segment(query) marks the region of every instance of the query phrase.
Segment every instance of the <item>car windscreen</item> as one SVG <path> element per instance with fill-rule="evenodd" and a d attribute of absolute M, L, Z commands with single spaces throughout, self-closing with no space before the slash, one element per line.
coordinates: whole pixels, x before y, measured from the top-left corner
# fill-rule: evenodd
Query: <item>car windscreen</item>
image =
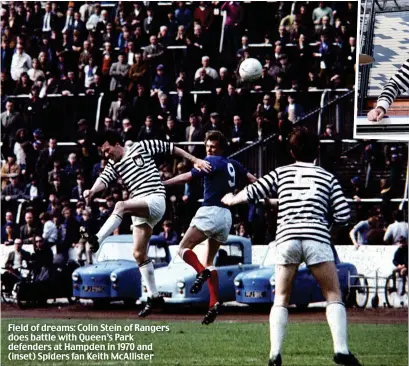
<path fill-rule="evenodd" d="M 134 244 L 131 242 L 105 242 L 102 246 L 100 250 L 97 255 L 97 262 L 101 262 L 111 260 L 129 260 L 134 261 L 133 252 L 132 248 Z"/>

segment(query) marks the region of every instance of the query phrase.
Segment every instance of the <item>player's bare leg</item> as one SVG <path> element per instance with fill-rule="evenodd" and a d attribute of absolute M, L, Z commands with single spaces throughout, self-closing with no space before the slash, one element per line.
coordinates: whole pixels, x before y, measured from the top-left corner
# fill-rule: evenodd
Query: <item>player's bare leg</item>
<path fill-rule="evenodd" d="M 91 243 L 93 252 L 97 251 L 100 243 L 102 243 L 105 238 L 112 234 L 113 231 L 120 226 L 124 214 L 131 214 L 138 217 L 145 218 L 149 217 L 149 209 L 147 204 L 145 200 L 141 199 L 130 199 L 126 201 L 118 201 L 115 205 L 115 207 L 112 213 L 96 235 L 88 237 L 88 234 L 85 238 Z"/>
<path fill-rule="evenodd" d="M 342 301 L 342 296 L 340 288 L 337 270 L 334 262 L 324 262 L 309 266 L 311 271 L 321 288 L 323 295 L 327 301 L 326 313 L 327 319 L 332 335 L 334 346 L 334 362 L 338 364 L 349 365 L 360 365 L 359 361 L 350 353 L 347 342 L 347 321 L 345 305 Z"/>
<path fill-rule="evenodd" d="M 197 277 L 195 282 L 190 291 L 191 293 L 195 293 L 199 292 L 203 284 L 210 276 L 210 271 L 206 270 L 202 263 L 199 260 L 196 254 L 192 250 L 194 247 L 207 239 L 207 236 L 202 232 L 192 225 L 186 232 L 180 244 L 179 243 L 178 253 L 183 260 L 195 269 L 197 273 Z"/>
<path fill-rule="evenodd" d="M 147 249 L 150 238 L 152 234 L 152 228 L 147 224 L 141 224 L 143 225 L 134 226 L 133 231 L 133 237 L 134 241 L 133 250 L 133 255 L 139 267 L 140 272 L 148 291 L 148 296 L 147 303 L 138 316 L 144 317 L 148 316 L 154 308 L 162 307 L 164 302 L 162 297 L 159 297 L 154 276 L 154 267 L 152 262 L 147 255 Z"/>
<path fill-rule="evenodd" d="M 214 266 L 214 259 L 222 243 L 212 238 L 209 238 L 206 247 L 205 259 L 204 263 L 206 268 L 206 270 L 210 271 L 210 276 L 208 280 L 208 287 L 210 296 L 209 305 L 209 309 L 202 322 L 202 323 L 207 325 L 213 322 L 216 318 L 219 313 L 219 308 L 220 306 L 218 297 L 219 281 L 217 270 Z"/>
<path fill-rule="evenodd" d="M 275 291 L 274 304 L 271 309 L 269 318 L 270 328 L 270 355 L 269 366 L 279 366 L 282 364 L 281 357 L 281 349 L 288 321 L 288 310 L 287 308 L 291 292 L 292 284 L 298 269 L 299 264 L 289 264 L 281 265 L 275 264 Z"/>

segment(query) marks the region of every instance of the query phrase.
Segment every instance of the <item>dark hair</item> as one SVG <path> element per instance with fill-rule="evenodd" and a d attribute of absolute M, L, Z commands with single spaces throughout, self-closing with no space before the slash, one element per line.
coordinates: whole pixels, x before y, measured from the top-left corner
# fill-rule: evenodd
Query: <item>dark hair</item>
<path fill-rule="evenodd" d="M 44 212 L 40 214 L 39 218 L 40 220 L 49 221 L 50 219 L 50 217 L 49 213 L 45 212 Z"/>
<path fill-rule="evenodd" d="M 403 212 L 402 210 L 395 210 L 393 213 L 393 219 L 399 222 L 400 222 L 404 221 L 404 217 Z"/>
<path fill-rule="evenodd" d="M 119 144 L 123 147 L 123 143 L 121 135 L 117 132 L 113 130 L 107 130 L 101 137 L 96 145 L 101 146 L 106 142 L 108 142 L 109 145 L 114 146 L 118 143 Z"/>
<path fill-rule="evenodd" d="M 292 133 L 289 140 L 290 144 L 290 149 L 294 157 L 297 161 L 306 162 L 312 162 L 316 159 L 318 155 L 319 143 L 319 139 L 317 135 L 309 132 L 306 127 L 297 127 Z"/>
<path fill-rule="evenodd" d="M 217 141 L 219 142 L 219 146 L 223 152 L 224 151 L 227 149 L 228 145 L 227 139 L 226 138 L 220 131 L 216 130 L 212 130 L 212 131 L 207 132 L 205 138 L 205 143 L 206 145 L 207 141 Z"/>

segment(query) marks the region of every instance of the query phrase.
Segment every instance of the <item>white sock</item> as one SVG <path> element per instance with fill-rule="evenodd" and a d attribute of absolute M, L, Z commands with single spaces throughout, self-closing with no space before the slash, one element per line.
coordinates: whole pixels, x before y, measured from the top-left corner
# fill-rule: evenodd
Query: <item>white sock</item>
<path fill-rule="evenodd" d="M 114 230 L 119 227 L 122 221 L 122 217 L 120 215 L 116 214 L 111 214 L 110 216 L 103 225 L 97 234 L 99 244 L 100 242 L 101 244 L 103 240 L 110 235 L 111 235 Z"/>
<path fill-rule="evenodd" d="M 349 352 L 347 341 L 347 325 L 346 310 L 344 304 L 340 302 L 332 302 L 327 304 L 326 311 L 326 315 L 327 319 L 331 332 L 333 340 L 334 346 L 334 353 L 348 354 Z"/>
<path fill-rule="evenodd" d="M 158 297 L 159 295 L 157 290 L 156 285 L 154 274 L 154 268 L 153 264 L 151 260 L 149 260 L 139 265 L 140 272 L 148 291 L 148 296 L 151 297 Z"/>
<path fill-rule="evenodd" d="M 288 311 L 286 307 L 282 306 L 274 306 L 271 308 L 269 320 L 270 326 L 270 343 L 271 341 L 270 350 L 270 359 L 274 359 L 277 355 L 281 353 L 281 349 L 285 333 L 288 320 Z"/>

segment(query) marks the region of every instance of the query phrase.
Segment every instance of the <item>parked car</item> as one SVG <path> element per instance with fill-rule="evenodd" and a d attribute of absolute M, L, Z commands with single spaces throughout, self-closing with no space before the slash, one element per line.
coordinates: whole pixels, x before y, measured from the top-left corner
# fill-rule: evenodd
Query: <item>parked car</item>
<path fill-rule="evenodd" d="M 117 235 L 106 238 L 96 254 L 96 263 L 82 267 L 73 272 L 72 276 L 73 286 L 73 296 L 82 299 L 91 299 L 96 306 L 105 305 L 112 301 L 117 301 L 122 300 L 127 305 L 134 305 L 136 301 L 141 297 L 141 278 L 140 271 L 133 257 L 133 239 L 132 235 Z M 171 255 L 168 247 L 165 241 L 158 236 L 153 235 L 149 241 L 148 255 L 154 262 L 155 269 L 163 267 L 168 265 L 171 259 Z"/>
<path fill-rule="evenodd" d="M 237 302 L 260 308 L 271 306 L 274 302 L 275 281 L 274 276 L 274 261 L 275 243 L 270 244 L 262 264 L 258 269 L 244 273 L 242 273 L 235 277 L 234 281 L 236 297 Z M 298 272 L 294 280 L 289 305 L 293 304 L 300 308 L 306 308 L 311 303 L 321 302 L 325 301 L 321 289 L 310 271 L 303 262 L 299 267 Z M 350 292 L 349 280 L 350 276 L 358 276 L 356 267 L 350 263 L 342 263 L 336 257 L 336 265 L 339 276 L 341 289 L 344 301 L 348 307 L 355 304 L 355 291 Z M 360 280 L 357 278 L 353 280 L 359 283 Z"/>
<path fill-rule="evenodd" d="M 221 246 L 214 260 L 214 264 L 218 272 L 219 280 L 219 294 L 221 302 L 235 301 L 235 294 L 233 280 L 239 274 L 259 267 L 259 265 L 252 264 L 251 240 L 238 236 L 229 235 L 227 242 Z M 190 289 L 196 277 L 196 273 L 194 269 L 182 260 L 179 256 L 175 257 L 168 267 L 157 269 L 155 273 L 157 288 L 167 304 L 201 304 L 208 303 L 209 299 L 209 291 L 206 282 L 200 292 L 196 294 L 191 294 Z M 206 242 L 196 246 L 194 250 L 200 259 L 206 251 Z M 142 282 L 144 294 L 140 301 L 146 301 L 146 288 Z"/>

